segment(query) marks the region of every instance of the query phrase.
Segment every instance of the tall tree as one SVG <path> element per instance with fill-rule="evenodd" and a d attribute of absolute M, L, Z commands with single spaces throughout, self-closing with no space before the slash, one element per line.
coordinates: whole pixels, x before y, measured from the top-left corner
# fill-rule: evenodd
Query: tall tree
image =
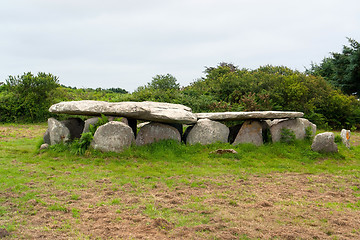
<path fill-rule="evenodd" d="M 349 42 L 350 46 L 343 46 L 342 53 L 336 53 L 332 52 L 330 57 L 322 59 L 324 60 L 319 64 L 312 64 L 311 68 L 306 72 L 315 75 L 319 75 L 323 77 L 335 86 L 341 88 L 344 93 L 351 94 L 356 94 L 360 97 L 360 44 L 353 39 L 347 38 Z"/>

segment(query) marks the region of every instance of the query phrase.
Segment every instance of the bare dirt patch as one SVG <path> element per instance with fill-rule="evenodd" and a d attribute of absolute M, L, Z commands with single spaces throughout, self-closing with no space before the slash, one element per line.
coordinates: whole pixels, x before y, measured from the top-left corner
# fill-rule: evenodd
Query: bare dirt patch
<path fill-rule="evenodd" d="M 25 138 L 31 139 L 36 138 L 43 135 L 47 129 L 47 125 L 43 124 L 33 124 L 29 125 L 23 124 L 24 125 L 19 124 L 13 125 L 8 124 L 4 125 L 0 125 L 0 141 L 8 141 L 16 139 Z"/>
<path fill-rule="evenodd" d="M 250 238 L 271 239 L 271 238 L 288 239 L 360 239 L 360 200 L 356 186 L 360 186 L 360 181 L 345 177 L 326 175 L 314 175 L 290 173 L 285 174 L 275 173 L 264 176 L 250 176 L 245 180 L 227 176 L 209 181 L 205 178 L 197 179 L 208 183 L 200 187 L 192 187 L 187 184 L 179 184 L 171 189 L 160 182 L 156 188 L 139 189 L 130 185 L 118 186 L 110 181 L 99 181 L 77 192 L 78 197 L 75 201 L 71 199 L 72 192 L 52 190 L 51 183 L 48 187 L 49 193 L 41 197 L 43 202 L 29 201 L 29 213 L 25 213 L 27 224 L 19 227 L 6 238 L 47 239 L 166 239 L 237 239 L 243 236 Z M 14 211 L 14 217 L 24 217 L 15 214 L 19 209 L 9 201 L 4 203 Z M 57 204 L 64 207 L 50 209 Z"/>

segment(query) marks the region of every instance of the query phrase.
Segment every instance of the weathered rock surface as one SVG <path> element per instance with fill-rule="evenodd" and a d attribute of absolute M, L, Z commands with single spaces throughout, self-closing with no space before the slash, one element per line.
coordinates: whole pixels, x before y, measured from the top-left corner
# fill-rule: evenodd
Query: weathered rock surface
<path fill-rule="evenodd" d="M 194 144 L 199 143 L 204 145 L 213 143 L 218 142 L 227 142 L 229 133 L 229 128 L 225 125 L 221 123 L 207 119 L 200 119 L 194 126 L 188 134 L 186 139 L 186 143 L 191 145 Z"/>
<path fill-rule="evenodd" d="M 70 139 L 70 132 L 69 130 L 64 124 L 57 120 L 53 118 L 49 118 L 48 121 L 48 128 L 50 143 L 52 145 L 57 144 L 63 142 L 68 142 Z"/>
<path fill-rule="evenodd" d="M 86 120 L 85 120 L 84 124 L 83 133 L 89 132 L 90 125 L 95 126 L 95 124 L 99 121 L 99 117 L 92 117 L 94 118 L 90 118 Z"/>
<path fill-rule="evenodd" d="M 154 102 L 110 102 L 98 101 L 84 100 L 82 101 L 78 101 L 62 102 L 55 104 L 50 107 L 49 111 L 53 113 L 59 113 L 80 115 L 97 116 L 102 114 L 106 115 L 126 117 L 136 119 L 160 122 L 189 124 L 196 123 L 197 119 L 195 115 L 191 112 L 191 108 L 178 104 Z"/>
<path fill-rule="evenodd" d="M 244 123 L 241 127 L 232 145 L 236 145 L 242 143 L 251 143 L 257 146 L 259 146 L 263 144 L 262 128 L 263 128 L 262 124 L 258 121 L 254 121 L 248 120 L 244 122 Z"/>
<path fill-rule="evenodd" d="M 315 135 L 316 129 L 316 125 L 311 123 L 311 122 L 306 119 L 302 118 L 298 118 L 294 119 L 279 119 L 271 121 L 267 121 L 267 122 L 270 127 L 270 131 L 272 138 L 272 142 L 276 142 L 280 141 L 281 137 L 281 130 L 285 128 L 290 130 L 294 132 L 296 139 L 304 139 L 306 135 L 306 128 L 310 126 L 312 131 L 313 135 Z"/>
<path fill-rule="evenodd" d="M 340 135 L 342 139 L 343 145 L 344 143 L 346 147 L 349 148 L 350 148 L 350 138 L 351 134 L 350 130 L 342 129 Z"/>
<path fill-rule="evenodd" d="M 316 135 L 311 146 L 312 150 L 318 152 L 338 152 L 338 149 L 336 144 L 334 141 L 334 134 L 331 132 L 325 132 Z"/>
<path fill-rule="evenodd" d="M 206 119 L 215 120 L 222 121 L 220 120 L 227 121 L 239 120 L 256 119 L 273 119 L 292 118 L 296 118 L 303 117 L 304 114 L 301 112 L 296 112 L 274 111 L 257 111 L 255 112 L 226 112 L 204 113 L 195 113 L 196 117 L 199 119 Z"/>
<path fill-rule="evenodd" d="M 50 137 L 49 129 L 47 129 L 43 137 L 43 140 L 45 144 L 49 144 L 50 145 L 51 144 Z"/>
<path fill-rule="evenodd" d="M 152 122 L 145 125 L 139 130 L 138 135 L 136 139 L 136 143 L 138 146 L 148 144 L 162 140 L 168 139 L 172 139 L 177 141 L 180 142 L 181 140 L 181 136 L 177 128 L 174 127 L 167 124 L 158 123 L 154 122 Z"/>
<path fill-rule="evenodd" d="M 229 131 L 228 142 L 232 144 L 235 140 L 241 128 L 242 124 L 239 124 L 229 127 Z"/>
<path fill-rule="evenodd" d="M 94 138 L 91 145 L 94 149 L 104 152 L 120 152 L 129 147 L 135 141 L 134 134 L 132 130 L 129 126 L 124 123 L 116 121 L 111 121 L 99 127 L 94 134 Z"/>
<path fill-rule="evenodd" d="M 70 118 L 63 121 L 60 121 L 69 129 L 70 133 L 70 140 L 72 140 L 75 138 L 80 138 L 84 128 L 84 122 L 82 119 L 78 118 Z"/>

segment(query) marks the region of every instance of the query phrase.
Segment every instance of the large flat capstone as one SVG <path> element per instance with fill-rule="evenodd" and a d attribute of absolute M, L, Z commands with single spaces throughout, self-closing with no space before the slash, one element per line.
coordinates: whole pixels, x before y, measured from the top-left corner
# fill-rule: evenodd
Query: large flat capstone
<path fill-rule="evenodd" d="M 224 112 L 202 113 L 197 113 L 195 114 L 198 119 L 207 119 L 221 121 L 247 120 L 250 119 L 275 119 L 292 118 L 296 118 L 303 117 L 304 113 L 300 112 L 277 111 L 256 111 L 254 112 Z"/>
<path fill-rule="evenodd" d="M 151 102 L 147 101 L 143 102 L 110 102 L 100 101 L 85 100 L 81 101 L 76 101 L 62 102 L 55 104 L 50 107 L 49 111 L 53 113 L 78 115 L 97 116 L 102 114 L 110 116 L 116 116 L 125 117 L 142 120 L 170 123 L 192 124 L 197 122 L 197 117 L 192 112 L 190 108 L 180 104 L 176 104 L 156 102 Z"/>

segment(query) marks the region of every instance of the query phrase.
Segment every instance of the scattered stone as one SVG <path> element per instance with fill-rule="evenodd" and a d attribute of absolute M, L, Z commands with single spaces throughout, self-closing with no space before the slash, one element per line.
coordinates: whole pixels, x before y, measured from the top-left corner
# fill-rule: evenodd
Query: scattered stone
<path fill-rule="evenodd" d="M 126 117 L 141 120 L 171 123 L 178 123 L 189 124 L 196 123 L 197 119 L 195 115 L 191 112 L 191 108 L 185 106 L 180 104 L 176 104 L 155 102 L 110 102 L 98 101 L 85 100 L 79 101 L 62 102 L 55 104 L 50 107 L 49 111 L 53 113 L 59 113 L 79 115 L 97 116 L 102 114 L 106 115 Z"/>
<path fill-rule="evenodd" d="M 236 137 L 235 141 L 234 141 L 233 145 L 236 145 L 242 143 L 251 143 L 257 146 L 261 146 L 263 144 L 263 140 L 262 131 L 263 127 L 261 123 L 258 121 L 254 121 L 249 120 L 245 121 Z"/>
<path fill-rule="evenodd" d="M 195 114 L 198 119 L 207 119 L 221 121 L 221 120 L 226 121 L 240 120 L 257 119 L 275 119 L 292 118 L 296 118 L 303 117 L 304 114 L 301 112 L 295 112 L 275 111 L 258 111 L 254 112 L 226 112 L 204 113 L 197 113 Z"/>
<path fill-rule="evenodd" d="M 291 130 L 295 135 L 296 139 L 304 139 L 306 135 L 306 128 L 310 126 L 314 135 L 315 135 L 316 129 L 316 125 L 311 123 L 311 122 L 306 119 L 302 118 L 297 118 L 295 119 L 278 119 L 271 121 L 267 121 L 268 125 L 269 125 L 272 138 L 272 142 L 279 142 L 281 138 L 281 130 L 284 128 Z"/>
<path fill-rule="evenodd" d="M 48 127 L 50 142 L 51 145 L 57 144 L 62 142 L 64 143 L 69 141 L 70 139 L 70 132 L 69 130 L 64 124 L 57 120 L 53 118 L 49 118 L 48 121 Z"/>
<path fill-rule="evenodd" d="M 148 122 L 144 122 L 137 124 L 137 128 L 141 128 L 147 124 L 151 123 L 147 121 Z"/>
<path fill-rule="evenodd" d="M 330 132 L 325 132 L 316 135 L 311 146 L 312 150 L 318 152 L 330 152 L 328 153 L 334 152 L 338 152 L 338 149 L 336 144 L 334 141 L 334 133 Z"/>
<path fill-rule="evenodd" d="M 40 146 L 40 150 L 48 149 L 49 148 L 49 144 L 45 143 Z"/>
<path fill-rule="evenodd" d="M 237 154 L 238 152 L 236 150 L 232 149 L 218 149 L 209 153 L 214 154 L 227 154 L 225 153 Z"/>
<path fill-rule="evenodd" d="M 104 152 L 120 152 L 129 147 L 135 140 L 134 134 L 131 128 L 127 125 L 121 122 L 115 121 L 111 121 L 99 127 L 94 134 L 94 138 L 91 145 L 94 149 Z"/>
<path fill-rule="evenodd" d="M 4 238 L 10 235 L 10 234 L 6 229 L 2 228 L 0 228 L 0 238 Z"/>
<path fill-rule="evenodd" d="M 174 127 L 167 124 L 158 123 L 154 122 L 150 122 L 152 123 L 147 124 L 141 128 L 136 139 L 136 145 L 139 145 L 138 146 L 160 141 L 160 140 L 171 139 L 175 140 L 179 142 L 181 141 L 181 136 L 178 130 Z"/>
<path fill-rule="evenodd" d="M 69 129 L 70 133 L 70 140 L 72 140 L 76 138 L 80 138 L 84 128 L 84 122 L 82 119 L 78 118 L 69 118 L 69 119 L 62 121 L 61 122 Z"/>
<path fill-rule="evenodd" d="M 350 148 L 350 138 L 351 134 L 350 130 L 342 129 L 340 135 L 342 139 L 343 145 L 344 143 L 346 147 L 349 148 Z"/>
<path fill-rule="evenodd" d="M 186 143 L 191 145 L 194 144 L 199 143 L 203 145 L 209 144 L 217 142 L 221 142 L 226 143 L 228 139 L 229 132 L 229 128 L 225 125 L 221 123 L 207 119 L 200 119 L 194 126 L 188 134 L 187 138 L 186 139 Z"/>

